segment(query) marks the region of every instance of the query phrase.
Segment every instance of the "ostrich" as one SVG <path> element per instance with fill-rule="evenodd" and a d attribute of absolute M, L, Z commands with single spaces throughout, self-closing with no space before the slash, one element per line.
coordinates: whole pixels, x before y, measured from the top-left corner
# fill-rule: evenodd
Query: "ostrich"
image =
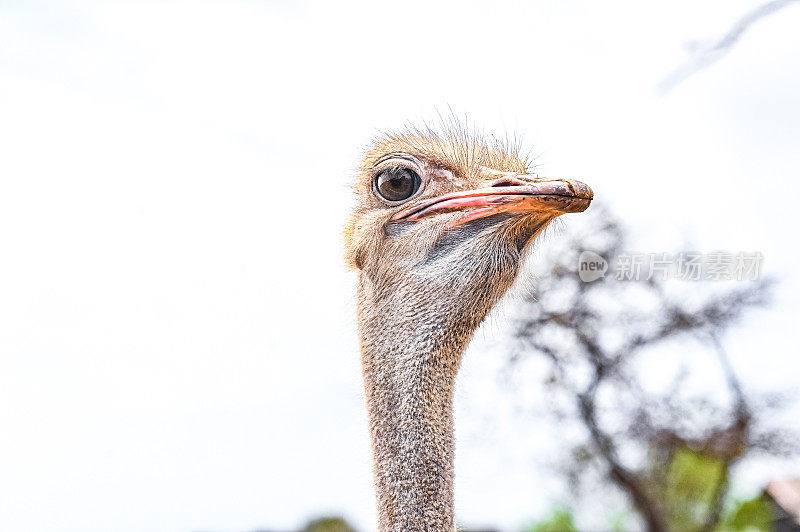
<path fill-rule="evenodd" d="M 358 271 L 357 300 L 358 331 L 371 440 L 379 531 L 454 531 L 453 481 L 454 475 L 453 387 L 462 354 L 477 327 L 516 279 L 522 260 L 535 237 L 559 214 L 585 211 L 593 197 L 591 189 L 581 182 L 565 179 L 544 180 L 528 174 L 528 163 L 515 146 L 455 127 L 441 129 L 417 128 L 382 136 L 366 152 L 354 186 L 357 204 L 345 230 L 345 257 L 350 266 Z"/>

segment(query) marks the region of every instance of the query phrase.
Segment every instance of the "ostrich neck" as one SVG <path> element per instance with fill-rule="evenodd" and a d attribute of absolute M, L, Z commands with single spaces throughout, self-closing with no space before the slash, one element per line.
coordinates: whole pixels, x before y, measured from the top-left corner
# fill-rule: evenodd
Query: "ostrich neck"
<path fill-rule="evenodd" d="M 451 532 L 455 530 L 453 500 L 454 457 L 453 388 L 461 354 L 483 316 L 474 316 L 441 298 L 421 299 L 417 290 L 399 288 L 380 293 L 363 274 L 359 284 L 359 331 L 366 398 L 372 444 L 374 475 L 378 512 L 379 531 L 434 531 Z"/>

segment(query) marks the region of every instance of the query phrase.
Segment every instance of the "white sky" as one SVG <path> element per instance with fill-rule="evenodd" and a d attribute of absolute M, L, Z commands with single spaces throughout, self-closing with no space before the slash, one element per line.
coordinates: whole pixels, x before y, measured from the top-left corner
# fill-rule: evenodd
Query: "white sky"
<path fill-rule="evenodd" d="M 481 2 L 385 4 L 344 2 L 3 2 L 0 6 L 0 489 L 0 529 L 35 531 L 232 531 L 291 528 L 320 513 L 342 513 L 364 530 L 372 529 L 373 507 L 369 453 L 354 327 L 353 276 L 341 264 L 340 229 L 349 205 L 348 184 L 361 147 L 377 131 L 451 107 L 490 129 L 521 132 L 535 147 L 541 174 L 582 178 L 645 238 L 647 251 L 662 251 L 689 236 L 699 250 L 763 251 L 766 271 L 782 279 L 777 306 L 727 341 L 737 367 L 755 389 L 797 386 L 800 363 L 792 336 L 800 317 L 796 201 L 800 194 L 800 5 L 792 6 L 750 30 L 732 54 L 662 98 L 653 86 L 683 61 L 687 41 L 713 39 L 756 2 L 748 1 L 683 2 Z M 510 428 L 503 415 L 513 401 L 496 386 L 501 315 L 483 329 L 467 356 L 458 388 L 457 514 L 461 523 L 518 527 L 560 497 L 555 481 L 536 477 L 536 464 L 548 462 L 530 448 L 548 449 L 534 426 Z M 758 464 L 742 470 L 740 482 L 752 489 L 774 474 L 800 473 L 800 464 Z"/>

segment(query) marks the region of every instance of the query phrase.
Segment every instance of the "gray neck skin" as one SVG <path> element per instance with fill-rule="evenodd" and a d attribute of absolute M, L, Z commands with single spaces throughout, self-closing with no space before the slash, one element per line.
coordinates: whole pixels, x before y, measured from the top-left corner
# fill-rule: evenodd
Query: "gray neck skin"
<path fill-rule="evenodd" d="M 489 307 L 479 310 L 459 304 L 445 297 L 425 296 L 422 287 L 401 286 L 382 290 L 362 274 L 359 283 L 359 330 L 366 397 L 373 452 L 373 461 L 378 512 L 379 531 L 454 531 L 453 486 L 454 471 L 453 388 L 461 354 Z"/>

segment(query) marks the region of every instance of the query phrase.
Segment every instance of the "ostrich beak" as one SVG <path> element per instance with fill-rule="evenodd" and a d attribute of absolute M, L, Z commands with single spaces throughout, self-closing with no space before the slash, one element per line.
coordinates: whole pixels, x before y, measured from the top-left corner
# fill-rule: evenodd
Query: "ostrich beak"
<path fill-rule="evenodd" d="M 450 226 L 461 225 L 470 221 L 504 212 L 523 214 L 539 212 L 553 217 L 566 213 L 582 212 L 588 208 L 593 198 L 593 193 L 590 187 L 579 181 L 568 179 L 557 179 L 549 180 L 514 177 L 505 177 L 495 181 L 486 187 L 446 194 L 437 197 L 425 199 L 403 208 L 392 216 L 391 221 L 415 221 L 432 215 L 456 211 L 463 211 L 463 216 L 456 218 Z"/>

